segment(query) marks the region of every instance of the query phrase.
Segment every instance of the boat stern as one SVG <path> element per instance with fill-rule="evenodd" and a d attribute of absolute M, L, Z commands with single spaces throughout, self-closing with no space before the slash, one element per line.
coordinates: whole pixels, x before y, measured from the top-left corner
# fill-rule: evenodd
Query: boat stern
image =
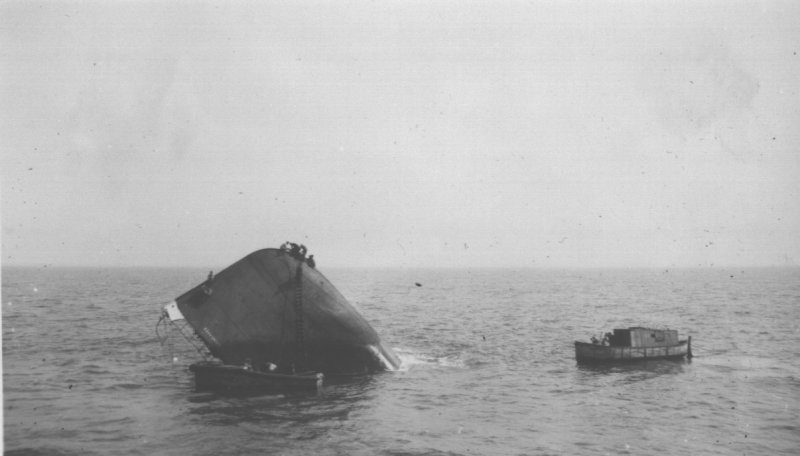
<path fill-rule="evenodd" d="M 598 362 L 611 361 L 618 358 L 615 357 L 615 351 L 613 347 L 605 345 L 575 341 L 575 357 L 578 362 Z"/>

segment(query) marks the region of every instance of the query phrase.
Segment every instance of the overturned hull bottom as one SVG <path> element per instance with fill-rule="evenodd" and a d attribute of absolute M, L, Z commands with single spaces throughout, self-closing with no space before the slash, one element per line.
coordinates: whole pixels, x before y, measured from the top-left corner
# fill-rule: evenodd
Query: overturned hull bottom
<path fill-rule="evenodd" d="M 689 341 L 680 341 L 677 345 L 660 347 L 643 347 L 611 346 L 581 342 L 575 341 L 575 352 L 576 360 L 580 363 L 597 363 L 630 362 L 665 359 L 680 359 L 686 357 L 691 357 L 691 346 Z"/>
<path fill-rule="evenodd" d="M 218 390 L 234 392 L 239 391 L 272 391 L 276 392 L 299 391 L 317 391 L 322 387 L 324 376 L 320 373 L 288 374 L 261 372 L 245 369 L 241 366 L 236 366 L 207 362 L 191 364 L 189 368 L 195 375 L 196 388 L 200 390 Z"/>

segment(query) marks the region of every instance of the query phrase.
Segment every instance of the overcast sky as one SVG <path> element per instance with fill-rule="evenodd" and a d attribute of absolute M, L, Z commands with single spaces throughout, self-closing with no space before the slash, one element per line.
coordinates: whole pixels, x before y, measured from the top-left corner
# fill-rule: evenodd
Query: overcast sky
<path fill-rule="evenodd" d="M 800 253 L 800 2 L 524 2 L 520 1 L 366 2 L 35 2 L 27 0 L 0 4 L 0 127 L 3 265 L 180 265 L 219 268 L 255 250 L 290 240 L 306 244 L 321 266 L 686 266 L 799 265 Z"/>

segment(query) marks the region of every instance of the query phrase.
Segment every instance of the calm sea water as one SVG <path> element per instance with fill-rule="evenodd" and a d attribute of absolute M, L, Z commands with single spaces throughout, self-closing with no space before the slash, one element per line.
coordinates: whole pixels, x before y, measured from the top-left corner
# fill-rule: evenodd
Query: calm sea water
<path fill-rule="evenodd" d="M 206 270 L 112 269 L 2 269 L 4 440 L 6 454 L 105 455 L 215 455 L 219 454 L 356 455 L 435 455 L 644 454 L 765 455 L 800 454 L 800 269 L 601 270 L 323 270 L 327 277 L 354 303 L 404 361 L 402 370 L 325 388 L 320 395 L 233 397 L 195 391 L 188 367 L 193 353 L 173 338 L 163 347 L 154 333 L 161 306 L 204 279 Z M 603 368 L 579 367 L 574 360 L 573 342 L 616 328 L 637 325 L 667 326 L 693 337 L 694 360 Z"/>

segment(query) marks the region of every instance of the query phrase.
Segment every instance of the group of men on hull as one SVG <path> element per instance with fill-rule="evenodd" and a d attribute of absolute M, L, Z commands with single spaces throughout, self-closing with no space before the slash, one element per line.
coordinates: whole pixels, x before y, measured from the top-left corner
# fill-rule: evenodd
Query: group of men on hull
<path fill-rule="evenodd" d="M 280 246 L 280 251 L 287 253 L 299 261 L 307 263 L 311 268 L 315 268 L 315 264 L 314 255 L 310 255 L 306 258 L 307 249 L 305 245 L 293 243 L 288 241 Z"/>

